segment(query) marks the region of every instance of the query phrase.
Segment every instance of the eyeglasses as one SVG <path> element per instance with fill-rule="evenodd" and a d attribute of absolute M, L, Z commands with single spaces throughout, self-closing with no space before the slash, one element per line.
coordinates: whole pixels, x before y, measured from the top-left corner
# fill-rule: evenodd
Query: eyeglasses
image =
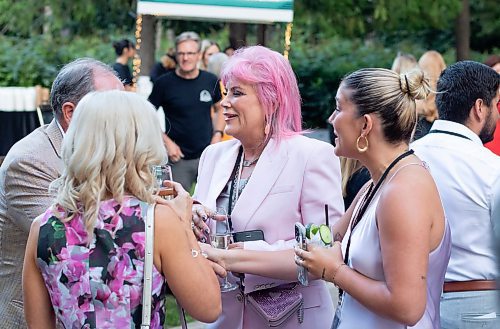
<path fill-rule="evenodd" d="M 183 56 L 192 57 L 198 54 L 197 52 L 178 52 L 176 55 L 179 57 L 185 57 Z"/>

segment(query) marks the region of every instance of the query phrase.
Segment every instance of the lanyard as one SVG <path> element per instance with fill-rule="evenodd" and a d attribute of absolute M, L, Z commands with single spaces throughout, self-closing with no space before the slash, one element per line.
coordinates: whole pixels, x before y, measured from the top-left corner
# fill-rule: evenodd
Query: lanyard
<path fill-rule="evenodd" d="M 381 177 L 374 187 L 373 181 L 370 185 L 368 191 L 363 199 L 361 204 L 356 213 L 351 224 L 351 230 L 347 244 L 346 248 L 346 252 L 344 258 L 344 263 L 347 264 L 349 257 L 349 253 L 353 231 L 354 229 L 361 220 L 369 205 L 377 192 L 389 173 L 392 168 L 400 161 L 408 156 L 412 155 L 414 152 L 413 150 L 409 150 L 400 155 L 394 160 L 390 163 L 386 170 L 383 173 Z M 343 293 L 343 289 L 339 289 L 339 297 L 341 297 Z"/>
<path fill-rule="evenodd" d="M 433 129 L 429 131 L 429 134 L 434 133 L 438 133 L 450 135 L 457 137 L 463 138 L 466 139 L 471 140 L 470 138 L 462 134 L 454 132 L 443 130 Z"/>
<path fill-rule="evenodd" d="M 235 194 L 235 188 L 239 190 L 239 181 L 241 174 L 241 165 L 243 152 L 243 148 L 241 146 L 239 149 L 237 158 L 230 177 L 231 181 L 230 191 L 229 195 L 228 212 L 228 220 L 231 232 L 233 231 L 233 227 L 231 218 L 231 214 L 233 209 L 233 205 L 236 201 L 239 196 L 239 191 L 236 191 L 236 197 L 233 203 L 233 199 Z"/>

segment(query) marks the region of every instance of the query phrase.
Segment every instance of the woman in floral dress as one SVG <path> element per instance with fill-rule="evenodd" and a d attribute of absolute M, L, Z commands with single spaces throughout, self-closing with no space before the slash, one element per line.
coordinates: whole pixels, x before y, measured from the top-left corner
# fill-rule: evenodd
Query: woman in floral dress
<path fill-rule="evenodd" d="M 59 190 L 54 205 L 36 219 L 32 225 L 28 241 L 23 272 L 23 285 L 26 320 L 30 328 L 55 328 L 55 318 L 66 328 L 140 328 L 142 312 L 143 272 L 145 245 L 145 220 L 148 203 L 154 202 L 153 190 L 154 182 L 149 166 L 161 163 L 166 157 L 160 134 L 160 128 L 152 106 L 138 95 L 120 91 L 109 91 L 88 94 L 80 101 L 64 140 L 62 155 L 66 171 L 53 185 Z M 210 262 L 203 257 L 190 226 L 192 200 L 179 184 L 172 183 L 178 197 L 156 206 L 151 324 L 151 328 L 162 328 L 165 318 L 164 301 L 167 287 L 166 281 L 180 303 L 193 317 L 206 322 L 214 321 L 221 311 L 221 305 L 219 285 Z"/>

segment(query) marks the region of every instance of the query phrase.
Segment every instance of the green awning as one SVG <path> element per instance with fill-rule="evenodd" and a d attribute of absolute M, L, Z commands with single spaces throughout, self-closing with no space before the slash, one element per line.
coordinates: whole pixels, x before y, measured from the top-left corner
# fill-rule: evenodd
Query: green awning
<path fill-rule="evenodd" d="M 180 19 L 192 19 L 215 20 L 238 22 L 257 23 L 290 22 L 293 20 L 293 0 L 154 0 L 142 1 L 138 0 L 137 11 L 140 14 L 148 14 Z"/>

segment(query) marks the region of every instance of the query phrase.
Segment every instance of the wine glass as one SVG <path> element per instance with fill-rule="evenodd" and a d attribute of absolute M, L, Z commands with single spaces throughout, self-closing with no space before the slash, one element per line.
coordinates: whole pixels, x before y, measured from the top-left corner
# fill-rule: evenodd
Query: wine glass
<path fill-rule="evenodd" d="M 217 222 L 216 228 L 213 233 L 210 234 L 210 239 L 212 247 L 214 248 L 227 250 L 230 243 L 232 239 L 232 233 L 229 224 L 229 217 L 226 212 L 224 208 L 218 207 L 212 218 Z M 236 284 L 229 282 L 227 276 L 226 276 L 220 286 L 221 292 L 227 292 L 232 291 L 238 288 Z"/>
<path fill-rule="evenodd" d="M 155 179 L 155 187 L 159 196 L 163 198 L 168 200 L 173 198 L 174 194 L 174 189 L 171 187 L 167 187 L 163 186 L 163 182 L 166 180 L 172 181 L 172 171 L 169 165 L 164 164 L 162 165 L 156 165 L 152 167 L 152 171 Z"/>

